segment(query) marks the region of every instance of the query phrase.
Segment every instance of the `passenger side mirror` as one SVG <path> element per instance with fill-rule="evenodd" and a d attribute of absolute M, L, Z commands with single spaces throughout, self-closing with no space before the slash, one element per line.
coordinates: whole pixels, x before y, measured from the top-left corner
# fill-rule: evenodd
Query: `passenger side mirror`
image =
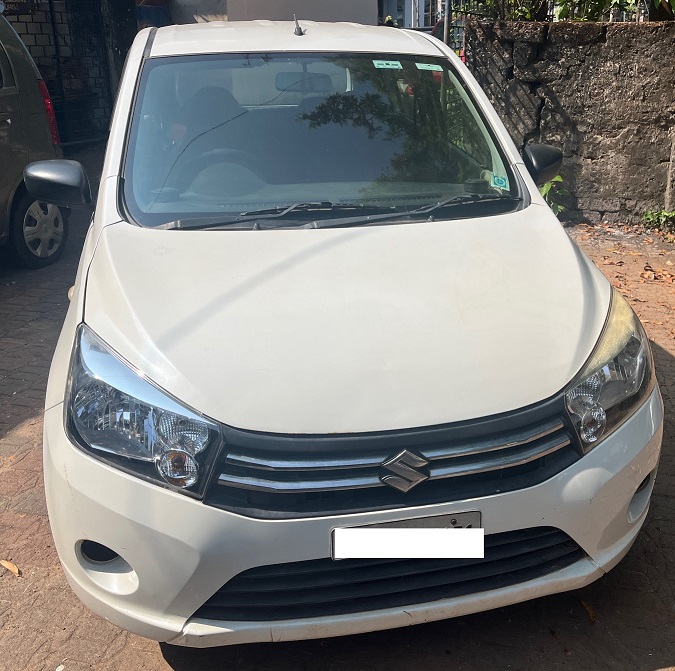
<path fill-rule="evenodd" d="M 558 175 L 563 159 L 563 155 L 560 149 L 546 144 L 530 144 L 525 147 L 523 154 L 524 162 L 527 169 L 534 181 L 538 186 L 542 185 L 549 181 Z"/>
<path fill-rule="evenodd" d="M 66 206 L 87 205 L 91 203 L 91 193 L 89 180 L 83 166 L 77 161 L 61 159 L 33 162 L 24 169 L 24 182 L 29 193 L 35 199 L 58 205 Z"/>

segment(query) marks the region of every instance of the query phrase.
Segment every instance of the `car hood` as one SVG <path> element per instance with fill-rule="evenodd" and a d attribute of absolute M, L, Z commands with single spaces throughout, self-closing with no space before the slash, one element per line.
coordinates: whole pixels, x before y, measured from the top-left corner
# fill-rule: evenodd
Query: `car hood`
<path fill-rule="evenodd" d="M 527 406 L 559 393 L 581 368 L 599 338 L 609 307 L 610 285 L 574 245 L 547 208 L 533 205 L 520 212 L 482 219 L 337 229 L 238 231 L 153 230 L 122 223 L 104 227 L 88 273 L 84 321 L 117 352 L 166 391 L 203 414 L 236 428 L 285 433 L 347 433 L 426 426 L 482 417 Z"/>

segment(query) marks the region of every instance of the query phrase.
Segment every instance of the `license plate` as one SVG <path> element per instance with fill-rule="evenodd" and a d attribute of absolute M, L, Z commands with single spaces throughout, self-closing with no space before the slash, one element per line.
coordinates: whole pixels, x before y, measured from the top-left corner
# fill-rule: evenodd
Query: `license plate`
<path fill-rule="evenodd" d="M 364 559 L 463 558 L 484 558 L 483 530 L 481 526 L 481 515 L 478 510 L 454 514 L 434 516 L 345 528 L 334 529 L 332 535 L 332 559 Z"/>

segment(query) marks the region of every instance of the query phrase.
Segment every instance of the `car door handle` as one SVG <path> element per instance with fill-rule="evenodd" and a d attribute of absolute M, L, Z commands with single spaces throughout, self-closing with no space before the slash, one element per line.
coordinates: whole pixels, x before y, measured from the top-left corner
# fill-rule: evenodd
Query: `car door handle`
<path fill-rule="evenodd" d="M 6 123 L 11 125 L 11 117 L 7 114 L 0 114 L 0 122 L 6 122 Z"/>

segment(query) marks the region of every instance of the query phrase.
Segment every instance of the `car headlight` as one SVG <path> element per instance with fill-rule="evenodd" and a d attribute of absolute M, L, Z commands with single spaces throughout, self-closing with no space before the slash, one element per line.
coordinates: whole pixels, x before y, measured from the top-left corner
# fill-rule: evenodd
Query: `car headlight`
<path fill-rule="evenodd" d="M 122 359 L 85 325 L 78 328 L 69 378 L 66 408 L 66 425 L 79 446 L 111 464 L 136 475 L 166 483 L 183 490 L 200 493 L 204 484 L 203 474 L 221 437 L 218 425 L 184 406 L 146 379 Z"/>
<path fill-rule="evenodd" d="M 567 409 L 579 435 L 583 449 L 587 451 L 608 435 L 632 414 L 654 388 L 653 361 L 648 339 L 642 326 L 629 304 L 617 290 L 613 288 L 609 315 L 599 342 L 582 371 L 565 393 Z"/>

